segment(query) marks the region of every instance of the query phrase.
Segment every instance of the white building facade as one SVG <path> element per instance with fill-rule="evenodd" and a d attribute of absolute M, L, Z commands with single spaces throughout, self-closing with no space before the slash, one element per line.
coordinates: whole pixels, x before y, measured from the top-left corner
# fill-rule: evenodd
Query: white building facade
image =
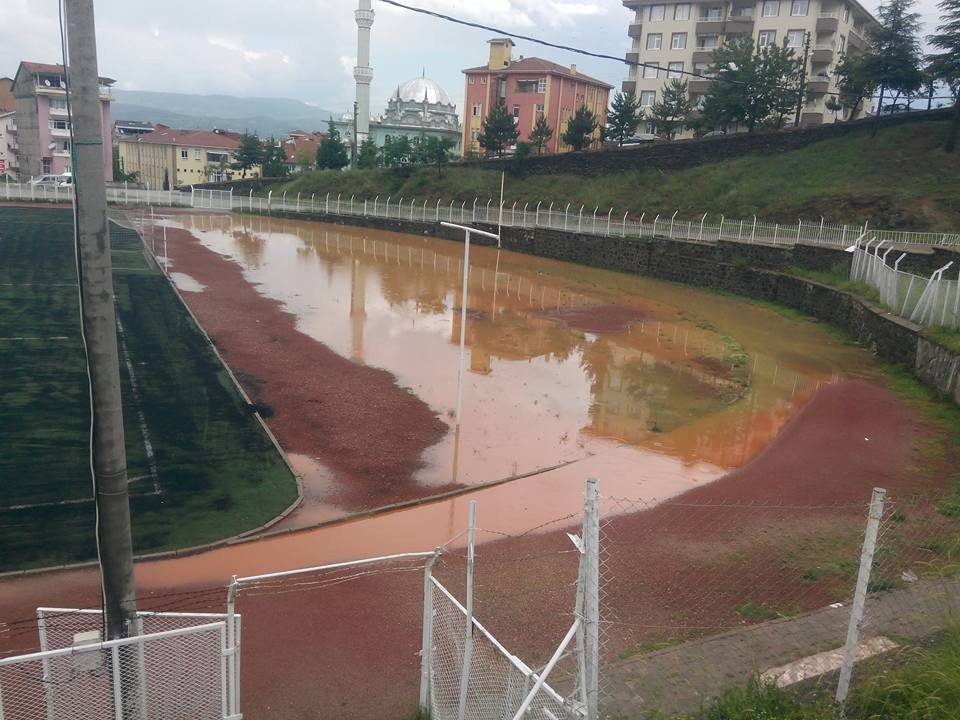
<path fill-rule="evenodd" d="M 833 71 L 843 54 L 861 52 L 868 47 L 867 32 L 878 23 L 859 3 L 845 0 L 734 0 L 727 2 L 701 0 L 679 3 L 665 3 L 654 0 L 624 0 L 622 4 L 636 13 L 627 31 L 633 45 L 626 56 L 627 62 L 657 64 L 657 68 L 631 66 L 622 90 L 633 92 L 647 111 L 661 96 L 663 85 L 675 78 L 686 79 L 691 100 L 696 104 L 704 97 L 713 81 L 681 74 L 685 72 L 706 73 L 712 61 L 712 51 L 725 42 L 748 36 L 761 46 L 786 43 L 802 59 L 808 32 L 810 36 L 810 50 L 807 63 L 807 98 L 801 114 L 801 125 L 810 126 L 850 119 L 848 111 L 834 112 L 826 108 L 826 101 L 837 89 Z M 858 113 L 865 114 L 872 110 L 869 98 Z"/>

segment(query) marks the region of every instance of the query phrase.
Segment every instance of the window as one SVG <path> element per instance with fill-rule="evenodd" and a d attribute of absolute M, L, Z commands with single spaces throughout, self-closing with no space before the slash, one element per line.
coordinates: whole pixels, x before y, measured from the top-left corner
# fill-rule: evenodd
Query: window
<path fill-rule="evenodd" d="M 200 149 L 194 149 L 194 160 L 199 161 L 202 159 L 202 154 Z"/>
<path fill-rule="evenodd" d="M 838 49 L 840 53 L 843 53 L 845 48 L 845 40 L 846 40 L 845 36 L 841 35 L 839 35 Z"/>
<path fill-rule="evenodd" d="M 652 22 L 659 22 L 664 20 L 665 16 L 665 5 L 651 5 L 649 13 L 649 20 Z"/>
<path fill-rule="evenodd" d="M 481 131 L 476 129 L 471 131 L 471 138 L 474 142 L 478 141 L 479 136 Z"/>
<path fill-rule="evenodd" d="M 654 91 L 641 91 L 640 96 L 640 106 L 645 108 L 648 107 L 652 107 L 655 102 L 656 92 Z"/>
<path fill-rule="evenodd" d="M 648 33 L 646 39 L 646 50 L 660 50 L 662 42 L 662 33 Z"/>
<path fill-rule="evenodd" d="M 701 15 L 701 20 L 718 21 L 722 19 L 722 11 L 721 7 L 709 7 L 702 10 Z"/>
<path fill-rule="evenodd" d="M 42 158 L 42 174 L 51 174 L 52 170 L 52 159 L 48 158 Z"/>
<path fill-rule="evenodd" d="M 487 78 L 486 76 L 482 76 L 481 75 L 480 80 L 481 85 L 485 85 L 487 82 Z"/>
<path fill-rule="evenodd" d="M 772 30 L 764 30 L 759 33 L 758 42 L 759 47 L 764 48 L 775 44 L 776 38 L 776 31 Z"/>
<path fill-rule="evenodd" d="M 68 153 L 70 150 L 70 142 L 68 141 L 63 141 L 62 146 L 62 151 Z"/>
<path fill-rule="evenodd" d="M 69 130 L 71 127 L 70 122 L 65 120 L 49 120 L 49 128 L 52 130 Z"/>
<path fill-rule="evenodd" d="M 516 104 L 514 104 L 512 110 L 512 114 L 515 119 L 519 119 L 520 113 L 520 105 Z"/>
<path fill-rule="evenodd" d="M 519 93 L 533 93 L 537 91 L 538 80 L 518 80 L 516 84 L 516 91 Z"/>
<path fill-rule="evenodd" d="M 478 118 L 482 116 L 482 104 L 473 104 L 472 109 L 472 116 Z"/>
<path fill-rule="evenodd" d="M 779 14 L 780 5 L 779 0 L 765 0 L 763 4 L 762 15 L 764 17 L 777 17 Z"/>
<path fill-rule="evenodd" d="M 684 68 L 684 62 L 669 62 L 668 67 L 667 78 L 678 78 L 682 77 L 682 72 Z"/>
<path fill-rule="evenodd" d="M 536 92 L 539 94 L 546 94 L 546 88 L 547 82 L 545 78 L 542 78 L 537 81 L 537 88 Z"/>
<path fill-rule="evenodd" d="M 695 63 L 693 67 L 693 71 L 699 75 L 709 75 L 710 64 L 706 63 Z"/>
<path fill-rule="evenodd" d="M 848 23 L 850 18 L 850 10 L 848 6 L 844 6 L 843 17 L 843 21 L 844 23 Z"/>
<path fill-rule="evenodd" d="M 733 17 L 754 17 L 754 6 L 742 6 L 734 9 L 732 13 Z"/>
<path fill-rule="evenodd" d="M 809 11 L 809 0 L 792 0 L 791 7 L 791 16 L 799 17 L 802 16 L 807 16 Z"/>
<path fill-rule="evenodd" d="M 676 4 L 674 12 L 674 20 L 679 21 L 685 21 L 690 19 L 690 4 Z"/>
<path fill-rule="evenodd" d="M 473 85 L 475 84 L 475 77 L 473 76 L 469 76 L 468 79 L 468 84 Z"/>
<path fill-rule="evenodd" d="M 704 35 L 698 37 L 698 41 L 697 48 L 700 50 L 713 50 L 719 47 L 719 35 Z"/>
<path fill-rule="evenodd" d="M 656 64 L 644 65 L 643 78 L 648 79 L 654 79 L 658 78 L 659 74 L 659 68 Z"/>
<path fill-rule="evenodd" d="M 676 50 L 684 50 L 687 46 L 687 32 L 681 32 L 679 33 L 673 33 L 671 40 L 671 49 Z"/>
<path fill-rule="evenodd" d="M 536 113 L 540 114 L 542 115 L 545 111 L 545 105 L 543 104 L 537 104 L 536 107 Z"/>
<path fill-rule="evenodd" d="M 49 100 L 50 110 L 67 110 L 67 103 L 65 99 L 59 98 L 52 98 Z"/>
<path fill-rule="evenodd" d="M 181 161 L 182 160 L 188 160 L 189 158 L 189 154 L 187 149 L 181 149 L 180 154 Z"/>
<path fill-rule="evenodd" d="M 803 46 L 805 39 L 805 31 L 801 30 L 789 30 L 787 34 L 787 47 L 792 48 L 800 48 Z"/>

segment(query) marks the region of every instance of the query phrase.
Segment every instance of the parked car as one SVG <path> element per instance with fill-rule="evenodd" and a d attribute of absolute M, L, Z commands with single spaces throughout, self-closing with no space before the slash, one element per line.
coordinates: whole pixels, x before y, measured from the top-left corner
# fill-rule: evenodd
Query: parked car
<path fill-rule="evenodd" d="M 39 187 L 49 187 L 53 188 L 60 187 L 72 187 L 72 174 L 66 173 L 61 175 L 42 175 L 31 179 L 28 184 Z"/>
<path fill-rule="evenodd" d="M 634 145 L 654 142 L 660 139 L 659 135 L 648 133 L 641 133 L 624 140 L 622 145 Z"/>

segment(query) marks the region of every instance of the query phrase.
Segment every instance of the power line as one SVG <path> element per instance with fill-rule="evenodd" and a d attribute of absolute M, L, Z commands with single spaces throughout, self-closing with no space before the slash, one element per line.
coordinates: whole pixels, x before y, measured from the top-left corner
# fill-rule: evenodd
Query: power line
<path fill-rule="evenodd" d="M 708 75 L 694 71 L 682 70 L 673 70 L 663 67 L 656 63 L 646 63 L 557 43 L 483 24 L 466 20 L 442 13 L 410 5 L 394 0 L 380 0 L 380 2 L 411 12 L 428 16 L 455 24 L 485 31 L 569 52 L 599 59 L 612 61 L 639 68 L 653 68 L 671 73 L 689 76 L 693 78 L 731 83 L 731 84 L 746 85 L 745 81 Z M 939 96 L 932 99 L 954 99 L 953 96 Z M 822 94 L 840 96 L 838 92 L 828 91 Z M 781 86 L 782 89 L 795 90 Z"/>

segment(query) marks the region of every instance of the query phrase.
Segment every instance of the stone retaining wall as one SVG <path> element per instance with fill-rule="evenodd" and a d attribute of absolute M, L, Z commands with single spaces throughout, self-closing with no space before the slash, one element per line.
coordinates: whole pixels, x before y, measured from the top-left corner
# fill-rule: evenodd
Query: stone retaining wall
<path fill-rule="evenodd" d="M 960 405 L 960 355 L 920 334 L 921 328 L 852 294 L 786 273 L 791 266 L 822 271 L 849 264 L 852 256 L 840 249 L 808 245 L 778 247 L 725 242 L 716 244 L 660 239 L 636 239 L 585 235 L 541 228 L 502 227 L 502 248 L 553 259 L 726 291 L 781 304 L 846 330 L 884 360 L 909 366 L 921 381 Z M 333 224 L 358 226 L 462 241 L 463 232 L 431 223 L 369 217 L 275 212 L 274 217 L 317 220 Z M 924 265 L 940 267 L 947 256 L 957 257 L 953 251 L 911 252 L 911 260 L 920 271 Z M 475 235 L 474 244 L 489 245 L 493 240 Z M 479 229 L 496 232 L 496 226 L 476 223 Z"/>

